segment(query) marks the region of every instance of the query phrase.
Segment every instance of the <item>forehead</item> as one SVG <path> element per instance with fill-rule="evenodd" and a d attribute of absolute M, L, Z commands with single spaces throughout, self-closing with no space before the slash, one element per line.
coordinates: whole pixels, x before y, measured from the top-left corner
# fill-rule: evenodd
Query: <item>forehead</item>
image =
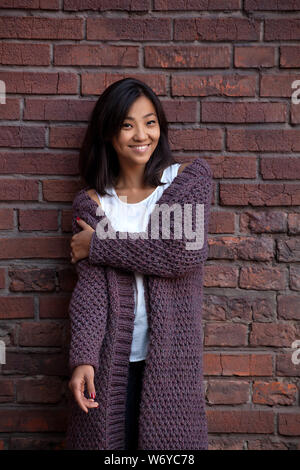
<path fill-rule="evenodd" d="M 129 109 L 126 118 L 130 117 L 134 118 L 135 116 L 138 117 L 146 117 L 147 114 L 152 113 L 156 114 L 155 106 L 153 104 L 151 100 L 144 96 L 140 96 L 142 97 L 137 98 L 134 103 L 133 102 Z"/>

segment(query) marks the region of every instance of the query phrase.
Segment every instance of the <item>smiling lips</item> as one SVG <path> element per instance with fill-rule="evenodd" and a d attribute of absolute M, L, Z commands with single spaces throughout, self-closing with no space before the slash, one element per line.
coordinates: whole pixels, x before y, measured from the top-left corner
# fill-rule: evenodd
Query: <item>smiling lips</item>
<path fill-rule="evenodd" d="M 147 150 L 150 145 L 151 144 L 146 144 L 148 145 L 140 146 L 130 146 L 130 148 L 132 148 L 135 152 L 139 153 L 143 153 Z"/>

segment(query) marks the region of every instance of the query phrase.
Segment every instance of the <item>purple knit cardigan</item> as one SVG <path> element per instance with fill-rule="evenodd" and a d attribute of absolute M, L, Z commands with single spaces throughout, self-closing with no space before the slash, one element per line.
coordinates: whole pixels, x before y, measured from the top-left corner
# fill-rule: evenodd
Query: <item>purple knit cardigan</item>
<path fill-rule="evenodd" d="M 87 415 L 70 396 L 67 436 L 67 449 L 90 450 L 123 450 L 125 442 L 125 411 L 129 364 L 134 318 L 134 270 L 144 274 L 144 287 L 149 329 L 149 346 L 145 365 L 140 404 L 138 450 L 192 450 L 207 449 L 208 445 L 203 383 L 202 311 L 203 269 L 208 253 L 207 239 L 212 189 L 212 171 L 205 160 L 197 158 L 176 177 L 157 202 L 153 213 L 163 204 L 181 206 L 183 215 L 187 203 L 192 207 L 193 231 L 196 227 L 196 205 L 203 205 L 204 213 L 202 231 L 204 235 L 204 243 L 196 249 L 188 250 L 186 243 L 191 241 L 190 234 L 186 238 L 184 228 L 184 216 L 182 216 L 182 237 L 173 236 L 179 220 L 169 216 L 170 236 L 166 238 L 162 231 L 163 224 L 159 217 L 159 238 L 151 238 L 152 213 L 145 232 L 149 237 L 124 238 L 128 232 L 115 232 L 103 210 L 87 193 L 88 186 L 79 190 L 74 200 L 72 226 L 74 234 L 81 230 L 76 221 L 77 215 L 95 229 L 91 242 L 89 257 L 81 260 L 75 264 L 78 279 L 70 300 L 69 311 L 71 326 L 71 340 L 69 356 L 70 373 L 79 364 L 89 364 L 94 366 L 97 408 L 89 410 Z M 96 228 L 100 221 L 105 221 L 111 233 L 115 233 L 115 238 L 99 238 Z"/>

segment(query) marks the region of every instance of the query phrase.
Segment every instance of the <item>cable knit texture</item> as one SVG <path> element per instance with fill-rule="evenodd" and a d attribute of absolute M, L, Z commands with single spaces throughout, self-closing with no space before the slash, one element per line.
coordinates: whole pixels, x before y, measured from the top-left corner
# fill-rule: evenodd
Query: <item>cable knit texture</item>
<path fill-rule="evenodd" d="M 91 242 L 89 257 L 75 263 L 78 279 L 69 304 L 69 313 L 71 324 L 71 340 L 69 358 L 70 374 L 79 364 L 91 364 L 95 370 L 96 399 L 100 406 L 86 413 L 80 409 L 73 397 L 70 398 L 67 449 L 92 450 L 123 450 L 125 443 L 125 413 L 130 351 L 132 339 L 134 316 L 134 270 L 143 273 L 146 305 L 149 329 L 149 347 L 145 365 L 140 404 L 138 450 L 207 450 L 207 424 L 204 399 L 203 378 L 202 302 L 203 294 L 203 269 L 208 253 L 208 230 L 212 189 L 212 173 L 205 159 L 197 158 L 176 177 L 157 202 L 152 212 L 145 232 L 130 233 L 114 231 L 102 208 L 88 195 L 86 187 L 78 191 L 74 200 L 72 226 L 74 234 L 82 230 L 76 221 L 77 215 L 95 229 Z M 163 218 L 158 216 L 158 238 L 151 238 L 152 215 L 164 205 L 168 205 L 171 214 L 173 204 L 182 207 L 182 235 L 179 239 L 174 235 L 178 228 L 178 217 L 167 216 L 170 225 L 170 235 L 165 238 Z M 196 230 L 197 204 L 204 206 L 203 228 L 204 243 L 189 251 L 186 244 L 192 241 L 185 229 L 185 205 L 192 207 L 192 229 Z M 106 225 L 109 230 L 109 238 L 99 238 L 96 228 L 99 222 Z"/>

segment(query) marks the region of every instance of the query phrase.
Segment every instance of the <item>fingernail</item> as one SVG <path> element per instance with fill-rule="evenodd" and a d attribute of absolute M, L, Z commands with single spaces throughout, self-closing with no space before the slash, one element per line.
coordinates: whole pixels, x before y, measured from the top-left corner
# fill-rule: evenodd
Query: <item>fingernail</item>
<path fill-rule="evenodd" d="M 77 222 L 79 220 L 81 219 L 78 217 L 76 217 Z"/>

